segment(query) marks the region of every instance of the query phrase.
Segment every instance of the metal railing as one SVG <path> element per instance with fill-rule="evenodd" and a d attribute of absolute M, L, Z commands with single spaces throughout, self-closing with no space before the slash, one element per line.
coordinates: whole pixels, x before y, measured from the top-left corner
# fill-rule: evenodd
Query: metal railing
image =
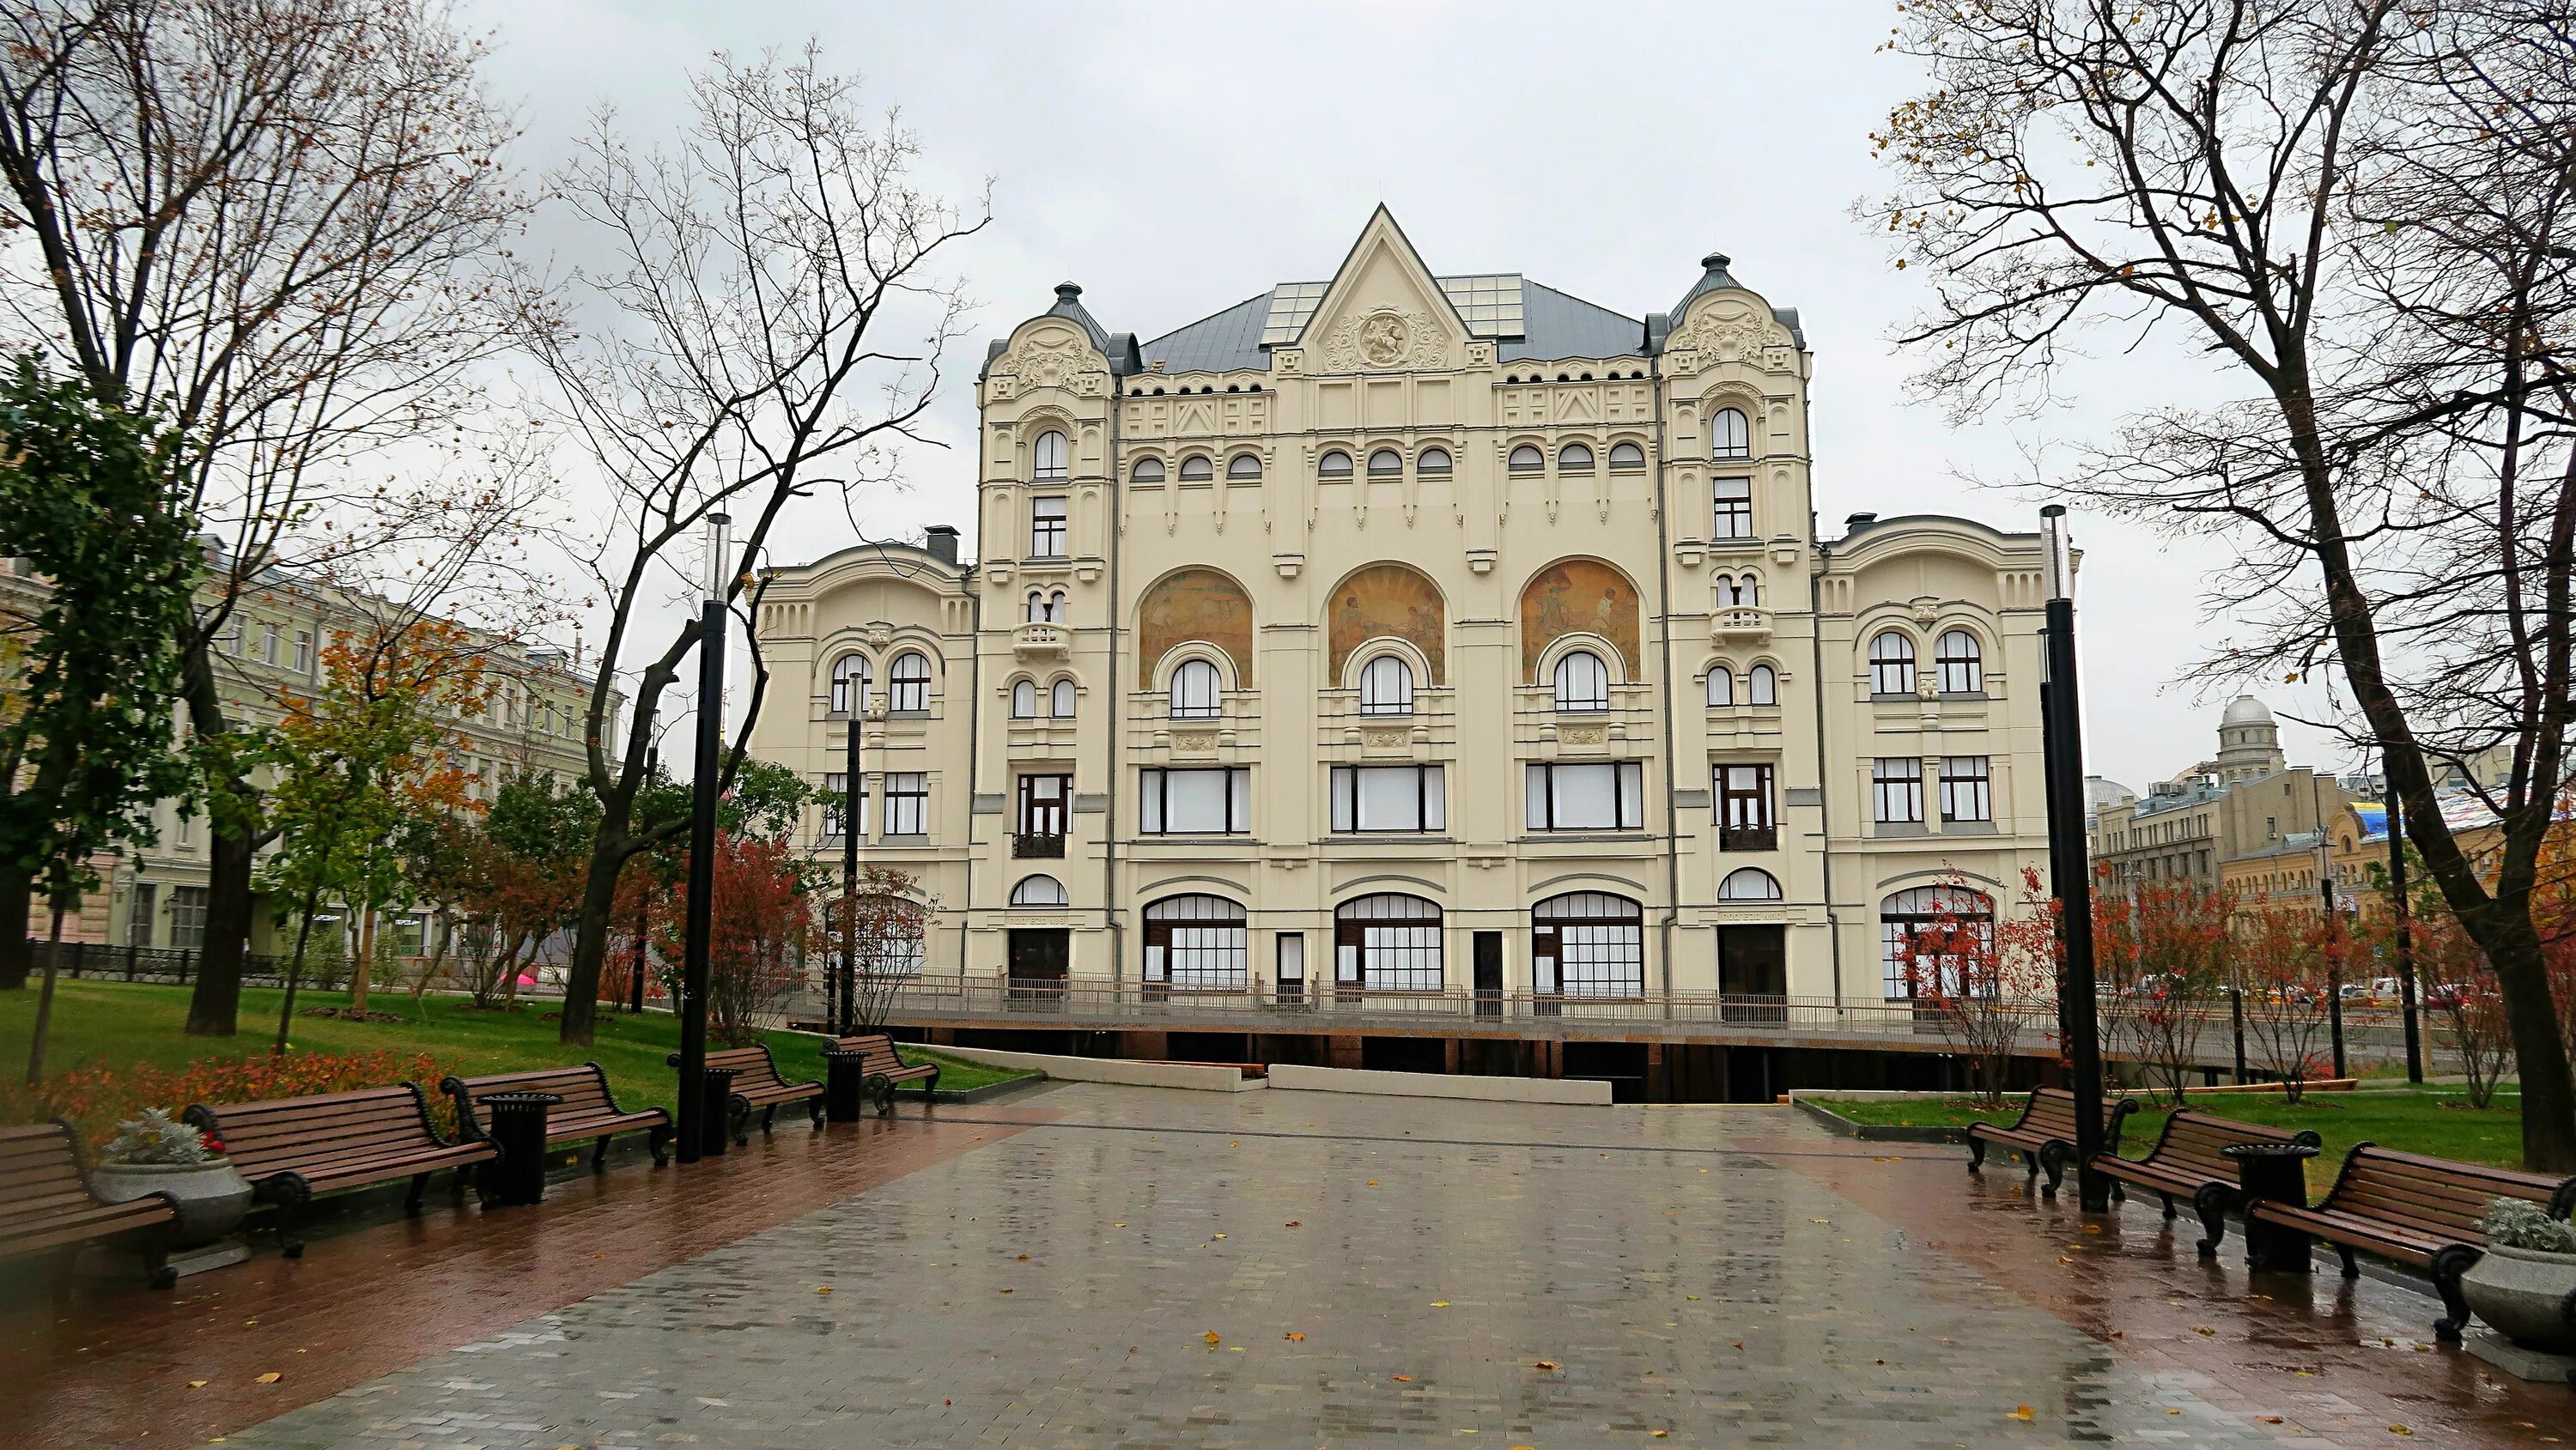
<path fill-rule="evenodd" d="M 1066 855 L 1065 835 L 1061 833 L 1014 833 L 1011 838 L 1011 853 L 1014 859 L 1060 859 Z"/>
<path fill-rule="evenodd" d="M 201 953 L 197 950 L 81 942 L 53 943 L 32 938 L 28 942 L 30 974 L 42 974 L 50 954 L 58 977 L 73 979 L 186 984 L 194 980 Z M 289 958 L 279 954 L 244 953 L 242 982 L 250 986 L 282 986 Z M 317 975 L 315 961 L 308 956 L 306 980 L 309 985 Z"/>

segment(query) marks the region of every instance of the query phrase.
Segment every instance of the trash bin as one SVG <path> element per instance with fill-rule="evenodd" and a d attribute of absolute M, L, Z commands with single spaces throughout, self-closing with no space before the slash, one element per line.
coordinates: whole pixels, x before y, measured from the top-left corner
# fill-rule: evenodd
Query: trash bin
<path fill-rule="evenodd" d="M 832 1122 L 853 1122 L 861 1119 L 865 1095 L 865 1053 L 857 1051 L 830 1050 L 823 1053 L 827 1066 L 825 1116 Z"/>
<path fill-rule="evenodd" d="M 2284 1142 L 2230 1145 L 2220 1151 L 2237 1166 L 2244 1207 L 2246 1257 L 2250 1269 L 2300 1274 L 2312 1271 L 2312 1237 L 2303 1230 L 2257 1220 L 2251 1211 L 2257 1201 L 2281 1202 L 2297 1208 L 2307 1208 L 2306 1163 L 2321 1150 L 2305 1144 Z"/>
<path fill-rule="evenodd" d="M 702 1069 L 701 1124 L 701 1156 L 721 1156 L 726 1152 L 731 1134 L 731 1086 L 737 1074 L 737 1069 L 709 1067 Z"/>
<path fill-rule="evenodd" d="M 561 1094 L 529 1091 L 491 1093 L 478 1101 L 488 1120 L 487 1131 L 497 1150 L 498 1204 L 506 1206 L 538 1204 L 544 1192 L 546 1132 L 550 1107 L 563 1101 Z"/>

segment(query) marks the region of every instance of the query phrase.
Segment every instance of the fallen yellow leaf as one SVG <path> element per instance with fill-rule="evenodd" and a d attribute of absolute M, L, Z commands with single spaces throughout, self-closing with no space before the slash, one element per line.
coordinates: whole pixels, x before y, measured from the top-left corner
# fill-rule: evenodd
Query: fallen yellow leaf
<path fill-rule="evenodd" d="M 1220 1337 L 1215 1331 L 1207 1331 L 1203 1337 L 1206 1343 L 1213 1345 L 1220 1343 Z"/>
<path fill-rule="evenodd" d="M 1301 1332 L 1289 1332 L 1284 1335 L 1285 1340 L 1302 1342 L 1307 1336 Z"/>
<path fill-rule="evenodd" d="M 275 1383 L 281 1378 L 281 1372 L 271 1371 L 256 1376 L 253 1382 L 262 1384 Z"/>
<path fill-rule="evenodd" d="M 1651 1432 L 1652 1438 L 1668 1438 L 1669 1431 L 1658 1429 Z"/>
<path fill-rule="evenodd" d="M 1392 1375 L 1393 1381 L 1407 1383 L 1412 1382 L 1412 1376 L 1403 1374 Z"/>
<path fill-rule="evenodd" d="M 205 1387 L 208 1383 L 207 1380 L 200 1379 L 187 1381 L 187 1387 L 193 1389 Z"/>
<path fill-rule="evenodd" d="M 2272 1424 L 2283 1424 L 2283 1417 L 2275 1415 L 2265 1415 L 2256 1417 L 2261 1423 Z"/>
<path fill-rule="evenodd" d="M 2026 1422 L 2033 1421 L 2035 1414 L 2035 1410 L 2033 1406 L 2026 1404 L 2021 1404 L 2009 1413 L 2007 1417 Z"/>
<path fill-rule="evenodd" d="M 2195 1326 L 2193 1333 L 2206 1337 L 2214 1336 L 2215 1332 L 2214 1328 L 2205 1326 Z"/>
<path fill-rule="evenodd" d="M 814 1292 L 818 1294 L 828 1294 L 834 1292 L 833 1286 L 827 1285 L 816 1286 Z"/>
<path fill-rule="evenodd" d="M 1431 1301 L 1431 1307 L 1442 1308 L 1450 1307 L 1449 1301 L 1443 1300 Z"/>
<path fill-rule="evenodd" d="M 1373 1187 L 1378 1186 L 1378 1180 L 1367 1180 L 1367 1186 Z"/>
<path fill-rule="evenodd" d="M 1561 1368 L 1558 1362 L 1547 1360 L 1540 1360 L 1535 1363 L 1534 1368 L 1541 1371 L 1555 1371 Z"/>
<path fill-rule="evenodd" d="M 1217 1240 L 1223 1240 L 1227 1238 L 1226 1233 L 1216 1233 L 1212 1237 Z"/>
<path fill-rule="evenodd" d="M 1697 1302 L 1700 1296 L 1693 1294 L 1685 1296 L 1687 1301 Z"/>
<path fill-rule="evenodd" d="M 2409 1436 L 2413 1434 L 2412 1430 L 2403 1424 L 2392 1424 L 2387 1427 L 2390 1433 L 2401 1436 Z"/>

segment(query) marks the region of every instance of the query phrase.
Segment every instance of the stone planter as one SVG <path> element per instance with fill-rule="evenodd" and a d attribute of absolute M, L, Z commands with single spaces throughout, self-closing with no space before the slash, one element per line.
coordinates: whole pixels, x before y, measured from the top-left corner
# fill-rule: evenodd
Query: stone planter
<path fill-rule="evenodd" d="M 2561 1355 L 2576 1353 L 2576 1323 L 2569 1319 L 2576 1310 L 2576 1256 L 2492 1245 L 2460 1281 L 2464 1297 L 2476 1316 L 2521 1347 Z"/>
<path fill-rule="evenodd" d="M 160 1247 L 166 1251 L 183 1250 L 217 1241 L 237 1227 L 251 1206 L 254 1191 L 225 1158 L 197 1164 L 98 1164 L 91 1173 L 91 1190 L 105 1202 L 123 1202 L 153 1194 L 167 1194 L 177 1205 L 177 1216 Z"/>

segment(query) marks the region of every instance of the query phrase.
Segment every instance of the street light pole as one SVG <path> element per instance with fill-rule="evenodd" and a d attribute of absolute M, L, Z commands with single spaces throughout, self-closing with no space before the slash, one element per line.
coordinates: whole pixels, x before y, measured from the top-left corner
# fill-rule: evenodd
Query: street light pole
<path fill-rule="evenodd" d="M 2075 1119 L 2079 1198 L 2084 1211 L 2108 1211 L 2110 1183 L 2092 1164 L 2103 1148 L 2103 1079 L 2098 1036 L 2098 1010 L 2089 871 L 2083 833 L 2083 772 L 2071 560 L 2062 504 L 2041 509 L 2047 556 L 2047 586 L 2044 697 L 2049 703 L 2043 749 L 2049 789 L 2051 853 L 2065 955 L 2064 988 Z"/>
<path fill-rule="evenodd" d="M 2330 833 L 2318 794 L 2319 784 L 2312 773 L 2312 805 L 2317 824 L 2318 868 L 2324 915 L 2325 941 L 2328 953 L 2328 1008 L 2333 1074 L 2338 1079 L 2345 1078 L 2348 1070 L 2343 1005 L 2343 978 L 2341 948 L 2335 939 L 2340 919 L 2333 875 Z"/>
<path fill-rule="evenodd" d="M 704 1075 L 717 804 L 723 729 L 724 627 L 731 570 L 728 514 L 711 513 L 707 588 L 702 606 L 696 752 L 686 900 L 686 920 L 680 1006 L 681 1030 L 678 1119 L 679 1159 L 684 1164 L 699 1161 L 703 1139 Z"/>
<path fill-rule="evenodd" d="M 839 1033 L 846 1035 L 856 1032 L 856 941 L 857 906 L 855 897 L 859 867 L 860 804 L 862 799 L 862 724 L 865 711 L 857 680 L 853 677 L 846 726 L 843 820 L 843 948 L 841 964 Z"/>

